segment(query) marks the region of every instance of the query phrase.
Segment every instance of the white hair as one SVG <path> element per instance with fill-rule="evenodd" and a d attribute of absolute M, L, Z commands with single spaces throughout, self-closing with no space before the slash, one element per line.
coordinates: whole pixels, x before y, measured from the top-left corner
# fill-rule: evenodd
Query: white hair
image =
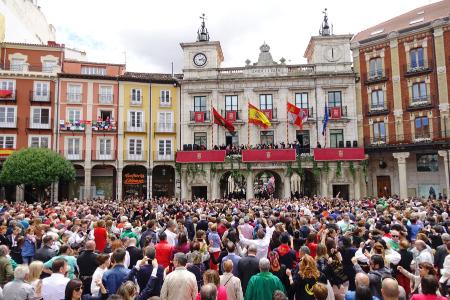
<path fill-rule="evenodd" d="M 268 272 L 270 269 L 270 261 L 266 258 L 261 258 L 259 261 L 259 267 L 261 272 Z"/>
<path fill-rule="evenodd" d="M 14 278 L 16 279 L 25 280 L 26 276 L 28 275 L 30 271 L 28 266 L 24 264 L 20 264 L 22 265 L 18 265 L 14 271 Z"/>

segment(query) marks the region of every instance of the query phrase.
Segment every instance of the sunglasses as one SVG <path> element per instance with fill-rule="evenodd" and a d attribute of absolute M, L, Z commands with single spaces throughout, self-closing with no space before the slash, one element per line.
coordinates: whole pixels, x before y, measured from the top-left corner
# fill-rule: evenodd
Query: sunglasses
<path fill-rule="evenodd" d="M 83 288 L 82 286 L 78 287 L 77 287 L 73 290 L 79 292 L 79 291 L 84 289 Z"/>

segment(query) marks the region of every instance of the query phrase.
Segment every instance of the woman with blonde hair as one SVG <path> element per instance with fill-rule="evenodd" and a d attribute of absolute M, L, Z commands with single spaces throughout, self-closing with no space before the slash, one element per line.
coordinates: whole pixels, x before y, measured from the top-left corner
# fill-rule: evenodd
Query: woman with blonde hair
<path fill-rule="evenodd" d="M 41 288 L 42 282 L 40 278 L 44 268 L 43 262 L 36 260 L 29 265 L 29 269 L 28 282 L 33 286 L 35 293 L 35 299 L 40 299 L 42 298 L 41 293 Z"/>
<path fill-rule="evenodd" d="M 327 281 L 324 275 L 320 273 L 317 267 L 316 262 L 311 256 L 306 254 L 302 259 L 299 265 L 299 271 L 297 276 L 293 279 L 291 270 L 289 268 L 286 272 L 289 278 L 291 289 L 291 295 L 295 293 L 295 300 L 315 300 L 313 289 L 314 285 L 320 282 L 326 285 Z"/>
<path fill-rule="evenodd" d="M 117 295 L 121 296 L 124 300 L 134 300 L 135 298 L 138 294 L 137 287 L 135 283 L 131 281 L 126 281 L 120 286 L 117 292 Z"/>
<path fill-rule="evenodd" d="M 210 270 L 205 271 L 203 275 L 203 279 L 204 285 L 209 284 L 214 284 L 217 288 L 217 300 L 227 300 L 227 290 L 224 286 L 220 285 L 220 277 L 218 272 L 214 270 L 208 269 Z M 198 293 L 197 296 L 196 300 L 200 300 L 200 293 Z"/>

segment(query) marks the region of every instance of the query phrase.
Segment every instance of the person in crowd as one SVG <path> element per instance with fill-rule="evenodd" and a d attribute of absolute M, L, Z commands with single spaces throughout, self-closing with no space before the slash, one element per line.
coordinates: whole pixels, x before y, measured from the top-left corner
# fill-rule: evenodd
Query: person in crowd
<path fill-rule="evenodd" d="M 327 285 L 320 283 L 316 283 L 312 288 L 312 290 L 314 297 L 315 300 L 327 300 L 328 296 L 328 292 Z"/>
<path fill-rule="evenodd" d="M 106 246 L 108 238 L 108 233 L 106 229 L 105 221 L 103 220 L 99 220 L 96 224 L 93 235 L 94 235 L 94 237 L 96 249 L 99 253 L 103 252 Z"/>
<path fill-rule="evenodd" d="M 203 258 L 203 256 L 198 249 L 199 248 L 199 244 L 198 242 L 194 242 L 193 244 L 192 242 L 192 248 L 198 248 L 191 252 L 189 257 L 191 261 L 187 266 L 187 270 L 194 274 L 196 278 L 199 291 L 200 289 L 203 284 L 203 275 L 206 270 L 205 264 L 204 261 L 208 261 L 209 261 L 209 257 L 205 260 Z"/>
<path fill-rule="evenodd" d="M 434 256 L 434 264 L 439 271 L 443 268 L 445 259 L 448 254 L 449 254 L 448 249 L 449 247 L 450 249 L 450 234 L 446 233 L 443 233 L 441 237 L 442 241 L 442 245 L 437 246 L 436 249 Z"/>
<path fill-rule="evenodd" d="M 227 300 L 227 290 L 224 286 L 220 285 L 220 277 L 218 271 L 210 269 L 210 270 L 205 271 L 203 278 L 204 284 L 209 284 L 211 283 L 215 285 L 217 289 L 217 300 Z M 200 300 L 200 293 L 199 293 L 195 299 Z"/>
<path fill-rule="evenodd" d="M 68 271 L 69 267 L 67 261 L 63 258 L 58 258 L 52 261 L 51 270 L 52 273 L 50 277 L 44 278 L 42 281 L 42 296 L 43 300 L 60 300 L 65 298 L 65 292 L 66 286 L 70 279 L 66 275 Z"/>
<path fill-rule="evenodd" d="M 222 244 L 221 239 L 217 231 L 217 224 L 213 223 L 210 227 L 210 231 L 208 235 L 208 239 L 210 246 L 210 250 L 211 256 L 213 256 L 216 261 L 219 257 L 221 248 L 222 248 Z M 218 270 L 218 266 L 215 262 L 214 264 L 213 258 L 211 257 L 210 268 L 214 270 Z"/>
<path fill-rule="evenodd" d="M 382 281 L 381 295 L 382 293 L 383 300 L 398 300 L 399 298 L 399 286 L 397 281 L 391 278 L 387 278 Z"/>
<path fill-rule="evenodd" d="M 372 296 L 372 294 L 369 287 L 370 282 L 369 277 L 367 274 L 363 273 L 357 273 L 355 276 L 355 287 L 356 287 L 354 291 L 350 291 L 350 290 L 345 293 L 345 300 L 353 300 L 357 299 L 356 296 L 356 291 L 358 291 L 362 292 L 362 291 L 366 292 L 366 289 L 368 294 L 370 293 L 370 297 L 368 298 L 358 298 L 361 299 L 365 299 L 380 300 L 376 296 Z"/>
<path fill-rule="evenodd" d="M 259 260 L 256 256 L 257 250 L 256 246 L 250 245 L 247 250 L 247 256 L 242 258 L 238 263 L 238 276 L 241 280 L 242 287 L 244 295 L 245 295 L 248 283 L 251 277 L 259 272 Z"/>
<path fill-rule="evenodd" d="M 174 248 L 174 253 L 176 253 L 181 252 L 186 254 L 188 253 L 190 249 L 190 244 L 189 246 L 187 235 L 183 232 L 178 233 L 177 244 Z"/>
<path fill-rule="evenodd" d="M 370 257 L 370 271 L 368 272 L 369 280 L 369 286 L 371 290 L 373 296 L 375 296 L 380 299 L 382 299 L 381 292 L 381 283 L 384 278 L 391 278 L 392 274 L 390 270 L 386 267 L 385 268 L 385 263 L 383 257 L 377 254 Z M 361 273 L 361 272 L 365 273 L 361 267 L 358 262 L 355 256 L 352 260 L 356 273 Z"/>
<path fill-rule="evenodd" d="M 288 300 L 288 298 L 286 294 L 283 291 L 277 290 L 275 291 L 274 292 L 272 298 L 274 300 Z"/>
<path fill-rule="evenodd" d="M 320 282 L 327 284 L 326 278 L 320 272 L 317 268 L 316 261 L 309 255 L 305 255 L 299 263 L 298 272 L 297 271 L 294 277 L 290 269 L 286 269 L 286 275 L 288 276 L 290 285 L 290 294 L 295 296 L 295 300 L 305 299 L 309 299 L 314 300 L 314 298 L 311 289 L 314 285 Z"/>
<path fill-rule="evenodd" d="M 126 253 L 125 254 L 125 249 L 121 248 L 117 248 L 112 254 L 112 260 L 115 262 L 112 268 L 104 273 L 102 279 L 103 285 L 105 286 L 108 295 L 115 294 L 122 283 L 126 281 L 130 270 L 124 266 L 124 262 Z"/>
<path fill-rule="evenodd" d="M 280 244 L 278 247 L 273 250 L 278 254 L 280 263 L 287 267 L 292 269 L 295 268 L 296 264 L 296 259 L 297 259 L 295 251 L 289 246 L 290 242 L 290 237 L 289 233 L 285 232 L 284 232 L 279 236 Z"/>
<path fill-rule="evenodd" d="M 269 254 L 270 268 L 270 272 L 274 275 L 278 277 L 283 284 L 287 292 L 289 290 L 290 286 L 289 279 L 286 273 L 287 268 L 283 263 L 282 265 L 279 259 L 278 253 L 272 250 Z"/>
<path fill-rule="evenodd" d="M 4 287 L 3 286 L 14 278 L 13 268 L 10 259 L 8 258 L 9 252 L 9 248 L 5 245 L 0 245 L 0 287 Z"/>
<path fill-rule="evenodd" d="M 78 279 L 71 279 L 67 284 L 65 290 L 65 295 L 64 300 L 106 300 L 107 298 L 107 294 L 106 289 L 101 282 L 100 280 L 98 283 L 99 287 L 100 285 L 100 290 L 101 296 L 93 296 L 86 294 L 83 295 L 83 283 Z"/>
<path fill-rule="evenodd" d="M 413 254 L 409 249 L 409 242 L 405 239 L 404 239 L 400 241 L 399 246 L 399 253 L 401 257 L 400 261 L 396 269 L 401 268 L 410 273 L 411 271 L 411 264 L 413 260 Z M 399 272 L 395 272 L 397 281 L 398 281 L 399 285 L 403 287 L 405 291 L 406 295 L 408 299 L 411 292 L 410 281 L 410 279 L 404 275 L 403 274 L 402 272 L 398 271 Z"/>
<path fill-rule="evenodd" d="M 85 242 L 85 246 L 77 258 L 77 264 L 79 272 L 78 276 L 83 283 L 83 294 L 91 294 L 91 289 L 90 291 L 93 275 L 97 267 L 97 257 L 98 255 L 94 252 L 96 248 L 96 243 L 92 240 Z"/>
<path fill-rule="evenodd" d="M 421 280 L 424 276 L 431 275 L 436 276 L 436 271 L 433 265 L 427 262 L 424 262 L 419 264 L 419 275 L 416 275 L 408 271 L 401 266 L 398 266 L 397 269 L 401 274 L 407 278 L 408 278 L 411 283 L 411 293 L 414 294 L 420 293 L 422 290 L 421 284 Z"/>
<path fill-rule="evenodd" d="M 241 258 L 240 256 L 235 253 L 236 249 L 235 245 L 233 242 L 229 241 L 226 244 L 227 255 L 222 259 L 222 264 L 221 269 L 223 273 L 224 268 L 223 266 L 225 261 L 227 260 L 231 260 L 233 263 L 233 269 L 232 271 L 233 275 L 238 276 L 238 264 Z"/>
<path fill-rule="evenodd" d="M 39 295 L 41 287 L 40 285 L 36 287 L 38 290 L 36 294 L 32 285 L 28 282 L 29 276 L 29 267 L 26 265 L 19 265 L 14 271 L 14 280 L 9 282 L 4 286 L 3 291 L 3 299 L 9 299 L 13 300 L 18 299 L 35 299 L 35 294 Z"/>
<path fill-rule="evenodd" d="M 117 295 L 121 296 L 124 300 L 134 300 L 136 296 L 137 298 L 138 292 L 138 291 L 137 287 L 134 282 L 130 281 L 127 281 L 123 283 L 122 284 L 117 291 Z"/>
<path fill-rule="evenodd" d="M 200 291 L 200 300 L 216 300 L 217 298 L 217 288 L 214 284 L 210 283 L 212 284 L 207 284 L 203 286 L 202 287 Z"/>
<path fill-rule="evenodd" d="M 48 261 L 44 263 L 44 272 L 49 273 L 51 273 L 52 264 L 55 260 L 63 258 L 66 262 L 67 261 L 69 267 L 68 270 L 68 275 L 69 279 L 74 279 L 75 277 L 75 273 L 78 269 L 77 263 L 77 259 L 73 256 L 73 251 L 69 245 L 65 244 L 59 248 L 59 255 L 52 258 Z"/>
<path fill-rule="evenodd" d="M 246 290 L 245 295 L 245 300 L 271 300 L 273 294 L 276 290 L 280 290 L 286 292 L 284 286 L 278 277 L 270 273 L 270 261 L 266 258 L 261 258 L 259 261 L 259 265 L 260 273 L 256 274 L 251 277 Z"/>
<path fill-rule="evenodd" d="M 102 280 L 104 274 L 108 269 L 110 265 L 110 256 L 107 254 L 100 254 L 96 256 L 96 261 L 95 265 L 97 266 L 92 276 L 91 280 L 90 291 L 92 296 L 100 296 L 100 286 L 99 284 Z"/>
<path fill-rule="evenodd" d="M 25 233 L 21 250 L 22 262 L 28 265 L 32 262 L 35 254 L 36 242 L 36 238 L 34 234 L 34 227 L 28 227 L 25 231 Z"/>
<path fill-rule="evenodd" d="M 130 269 L 134 266 L 135 266 L 137 262 L 143 258 L 143 254 L 141 249 L 136 246 L 136 242 L 137 242 L 135 238 L 129 238 L 126 242 L 126 250 L 129 254 L 130 258 L 130 263 L 128 268 Z"/>
<path fill-rule="evenodd" d="M 232 260 L 226 258 L 223 262 L 223 275 L 220 276 L 220 285 L 226 288 L 228 300 L 243 300 L 243 294 L 241 282 L 239 278 L 235 276 L 232 272 L 234 268 L 234 264 Z"/>
<path fill-rule="evenodd" d="M 158 236 L 156 224 L 158 223 L 153 219 L 150 219 L 152 220 L 147 221 L 147 227 L 146 231 L 143 232 L 140 238 L 139 245 L 140 243 L 140 248 L 143 249 L 147 246 L 151 244 L 156 245 L 158 241 Z"/>
<path fill-rule="evenodd" d="M 186 269 L 187 259 L 186 255 L 183 253 L 175 253 L 173 263 L 175 268 L 172 272 L 167 275 L 165 279 L 162 287 L 160 296 L 162 300 L 183 300 L 190 299 L 195 300 L 198 292 L 197 282 L 194 274 L 190 272 Z"/>
<path fill-rule="evenodd" d="M 37 260 L 42 262 L 46 262 L 50 260 L 56 255 L 56 251 L 53 249 L 54 239 L 52 235 L 47 235 L 42 238 L 42 247 L 36 250 L 34 257 L 34 260 Z"/>
<path fill-rule="evenodd" d="M 446 300 L 446 297 L 440 296 L 438 294 L 438 286 L 439 288 L 438 282 L 435 275 L 427 275 L 421 278 L 421 287 L 422 291 L 418 294 L 414 294 L 411 298 L 411 300 Z"/>
<path fill-rule="evenodd" d="M 164 268 L 164 269 L 168 267 L 170 263 L 173 252 L 174 247 L 168 243 L 167 239 L 167 235 L 166 232 L 160 232 L 159 235 L 159 242 L 155 245 L 156 255 L 156 260 L 157 258 L 159 264 L 161 264 Z"/>
<path fill-rule="evenodd" d="M 253 240 L 254 239 L 246 239 L 240 232 L 239 236 L 240 242 L 246 246 L 254 245 L 257 249 L 257 252 L 256 257 L 259 259 L 266 257 L 267 257 L 271 237 L 273 232 L 275 228 L 271 228 L 267 226 L 266 225 L 266 230 L 265 232 L 263 228 L 258 229 L 256 233 L 256 235 L 257 239 Z"/>
<path fill-rule="evenodd" d="M 177 223 L 173 220 L 172 219 L 167 222 L 167 226 L 165 231 L 164 232 L 166 235 L 168 244 L 172 246 L 173 247 L 175 247 L 177 243 Z"/>
<path fill-rule="evenodd" d="M 27 281 L 31 284 L 34 290 L 35 294 L 35 299 L 41 299 L 42 297 L 41 293 L 42 289 L 42 280 L 40 279 L 43 272 L 44 267 L 42 262 L 37 260 L 34 260 L 29 266 L 29 272 Z"/>

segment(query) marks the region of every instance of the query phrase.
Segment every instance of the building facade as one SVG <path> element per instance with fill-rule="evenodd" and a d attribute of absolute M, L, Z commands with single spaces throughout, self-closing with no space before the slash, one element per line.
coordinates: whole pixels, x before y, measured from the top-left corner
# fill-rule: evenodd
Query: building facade
<path fill-rule="evenodd" d="M 258 61 L 254 63 L 247 61 L 245 67 L 221 68 L 224 58 L 219 41 L 209 41 L 209 36 L 203 22 L 196 42 L 181 44 L 184 56 L 180 117 L 182 151 L 177 153 L 177 160 L 181 181 L 181 198 L 201 197 L 212 199 L 222 197 L 234 192 L 252 198 L 275 181 L 272 193 L 275 197 L 289 197 L 295 192 L 311 196 L 316 194 L 335 195 L 339 193 L 347 198 L 360 197 L 364 186 L 361 181 L 361 162 L 351 156 L 344 158 L 353 148 L 361 153 L 357 140 L 355 94 L 355 75 L 352 70 L 350 47 L 351 35 L 331 35 L 325 17 L 322 36 L 312 37 L 305 53 L 308 63 L 304 65 L 287 65 L 282 57 L 279 62 L 274 62 L 268 44 L 261 45 Z M 248 122 L 248 107 L 250 103 L 262 111 L 273 125 L 268 128 L 262 128 Z M 307 115 L 302 128 L 294 126 L 288 119 L 287 102 L 297 105 Z M 274 149 L 244 152 L 234 155 L 232 148 L 256 147 L 260 145 L 280 145 L 297 144 L 296 149 Z M 231 133 L 223 127 L 214 124 L 212 107 L 235 126 L 235 132 Z M 327 156 L 321 161 L 315 154 L 329 148 L 339 154 L 334 160 Z M 326 130 L 322 135 L 324 118 L 328 120 Z M 212 149 L 228 149 L 219 152 Z M 291 158 L 285 160 L 284 154 Z"/>
<path fill-rule="evenodd" d="M 359 79 L 356 88 L 359 134 L 359 141 L 363 142 L 369 157 L 368 195 L 387 196 L 396 194 L 403 198 L 417 196 L 430 196 L 449 195 L 449 173 L 448 169 L 450 138 L 449 108 L 450 60 L 450 30 L 449 25 L 450 1 L 443 1 L 421 7 L 358 33 L 352 41 L 354 67 Z"/>

